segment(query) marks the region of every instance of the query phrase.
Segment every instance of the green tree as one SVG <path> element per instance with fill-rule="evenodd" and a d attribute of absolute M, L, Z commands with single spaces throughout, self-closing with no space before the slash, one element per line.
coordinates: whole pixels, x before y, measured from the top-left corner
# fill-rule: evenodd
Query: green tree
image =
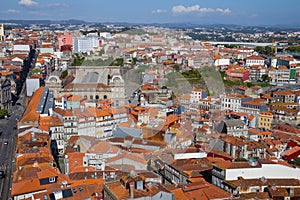
<path fill-rule="evenodd" d="M 295 158 L 289 161 L 288 162 L 288 163 L 298 166 L 300 166 L 300 158 Z"/>
<path fill-rule="evenodd" d="M 256 46 L 254 50 L 259 53 L 262 54 L 264 53 L 264 48 L 261 46 L 257 46 L 257 48 Z"/>
<path fill-rule="evenodd" d="M 0 109 L 0 118 L 3 118 L 8 115 L 8 111 L 5 109 Z"/>
<path fill-rule="evenodd" d="M 273 47 L 268 46 L 264 47 L 260 46 L 256 46 L 254 50 L 259 53 L 262 54 L 264 54 L 270 56 L 274 55 L 275 51 L 274 53 L 274 49 L 271 48 Z"/>
<path fill-rule="evenodd" d="M 105 51 L 103 47 L 99 52 L 99 56 L 103 56 L 101 55 L 105 54 Z"/>
<path fill-rule="evenodd" d="M 137 61 L 137 58 L 135 56 L 133 59 L 133 64 L 135 65 Z"/>
<path fill-rule="evenodd" d="M 300 52 L 300 46 L 289 46 L 287 49 L 288 52 L 298 52 L 296 53 Z"/>
<path fill-rule="evenodd" d="M 172 92 L 172 93 L 169 99 L 172 100 L 176 99 L 177 97 L 177 95 Z"/>
<path fill-rule="evenodd" d="M 75 54 L 73 58 L 73 60 L 71 64 L 71 66 L 81 66 L 85 59 L 84 57 L 79 55 L 80 54 Z"/>
<path fill-rule="evenodd" d="M 173 68 L 174 70 L 175 68 L 176 72 L 179 72 L 180 68 L 180 66 L 178 65 L 174 65 Z"/>
<path fill-rule="evenodd" d="M 63 79 L 68 75 L 68 71 L 66 70 L 64 70 L 61 74 L 60 78 L 61 77 Z"/>
<path fill-rule="evenodd" d="M 261 77 L 262 81 L 266 82 L 264 81 L 270 81 L 270 77 L 266 74 L 263 74 Z"/>

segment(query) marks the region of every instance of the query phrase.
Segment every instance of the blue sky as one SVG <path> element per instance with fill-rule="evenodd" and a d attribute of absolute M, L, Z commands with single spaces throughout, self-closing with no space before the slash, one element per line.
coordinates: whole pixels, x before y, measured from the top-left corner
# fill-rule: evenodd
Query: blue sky
<path fill-rule="evenodd" d="M 71 19 L 76 19 L 94 22 L 120 22 L 143 23 L 187 22 L 201 24 L 229 24 L 254 25 L 299 24 L 300 14 L 299 10 L 300 4 L 300 0 L 290 0 L 286 1 L 280 0 L 190 0 L 99 0 L 3 0 L 0 9 L 0 19 L 50 19 L 54 20 Z"/>

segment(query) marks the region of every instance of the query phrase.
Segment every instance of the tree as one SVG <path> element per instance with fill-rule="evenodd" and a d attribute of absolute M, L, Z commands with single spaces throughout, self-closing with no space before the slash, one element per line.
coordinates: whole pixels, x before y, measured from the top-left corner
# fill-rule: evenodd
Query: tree
<path fill-rule="evenodd" d="M 256 46 L 254 50 L 260 54 L 264 54 L 270 56 L 274 55 L 275 51 L 274 53 L 274 49 L 273 49 L 269 46 L 264 47 L 260 46 Z"/>
<path fill-rule="evenodd" d="M 264 52 L 264 48 L 261 46 L 257 46 L 257 48 L 256 46 L 254 50 L 258 53 L 263 54 Z"/>
<path fill-rule="evenodd" d="M 80 54 L 75 54 L 73 58 L 73 60 L 71 64 L 71 66 L 81 66 L 85 59 L 84 57 L 79 55 Z"/>
<path fill-rule="evenodd" d="M 289 46 L 287 49 L 288 52 L 300 52 L 300 46 Z"/>
<path fill-rule="evenodd" d="M 68 75 L 68 71 L 66 70 L 64 70 L 61 74 L 60 78 L 61 77 L 63 79 Z"/>
<path fill-rule="evenodd" d="M 263 80 L 261 81 L 267 82 L 265 81 L 270 81 L 270 77 L 266 74 L 263 74 L 261 78 Z"/>
<path fill-rule="evenodd" d="M 180 66 L 179 65 L 175 65 L 174 64 L 173 69 L 177 71 L 175 72 L 179 72 L 180 68 Z"/>
<path fill-rule="evenodd" d="M 8 111 L 5 109 L 0 109 L 0 118 L 3 118 L 8 115 Z"/>

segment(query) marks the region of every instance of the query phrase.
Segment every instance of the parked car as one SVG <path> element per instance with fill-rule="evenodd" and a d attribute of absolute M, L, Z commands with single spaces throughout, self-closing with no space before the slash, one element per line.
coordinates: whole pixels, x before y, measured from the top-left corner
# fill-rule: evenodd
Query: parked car
<path fill-rule="evenodd" d="M 5 176 L 5 172 L 1 170 L 0 173 L 0 179 L 4 178 Z"/>

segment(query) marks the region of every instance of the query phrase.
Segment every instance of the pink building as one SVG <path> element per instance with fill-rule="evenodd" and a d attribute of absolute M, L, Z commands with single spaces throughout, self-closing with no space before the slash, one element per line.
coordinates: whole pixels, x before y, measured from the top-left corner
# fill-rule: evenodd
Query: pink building
<path fill-rule="evenodd" d="M 72 47 L 72 41 L 73 35 L 74 34 L 70 33 L 64 32 L 66 33 L 60 34 L 58 36 L 58 46 L 61 51 L 61 47 L 65 45 L 71 45 Z"/>

